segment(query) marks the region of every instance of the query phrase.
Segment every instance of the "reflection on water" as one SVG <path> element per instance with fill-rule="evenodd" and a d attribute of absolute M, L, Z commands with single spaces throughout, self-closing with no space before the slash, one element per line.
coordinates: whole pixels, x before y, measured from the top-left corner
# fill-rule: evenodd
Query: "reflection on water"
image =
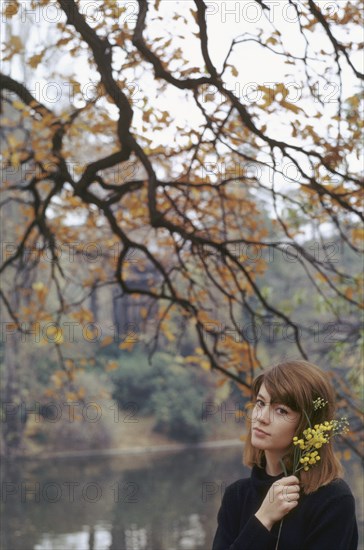
<path fill-rule="evenodd" d="M 2 471 L 2 522 L 1 549 L 7 550 L 210 550 L 216 527 L 216 516 L 224 488 L 236 479 L 249 475 L 249 470 L 241 465 L 241 448 L 233 447 L 213 450 L 192 450 L 171 454 L 145 454 L 141 456 L 128 455 L 118 458 L 102 458 L 54 460 L 50 463 L 33 461 L 8 464 Z M 363 497 L 360 491 L 362 473 L 359 462 L 353 460 L 350 464 L 346 463 L 347 479 L 356 497 L 358 517 L 362 520 L 363 510 Z"/>
<path fill-rule="evenodd" d="M 85 527 L 83 531 L 79 532 L 53 536 L 48 533 L 43 534 L 39 543 L 34 546 L 34 550 L 54 550 L 55 548 L 60 549 L 75 550 L 84 549 L 107 550 L 110 548 L 111 542 L 110 526 L 99 525 L 92 529 Z"/>
<path fill-rule="evenodd" d="M 91 529 L 85 527 L 83 531 L 61 535 L 51 535 L 48 533 L 44 533 L 39 542 L 34 546 L 34 550 L 51 550 L 58 549 L 77 550 L 81 549 L 108 550 L 115 547 L 112 540 L 112 525 L 100 524 Z M 202 525 L 198 514 L 192 514 L 183 520 L 184 526 L 175 525 L 171 530 L 170 537 L 172 542 L 170 548 L 188 550 L 193 550 L 196 548 L 205 548 L 206 540 L 206 534 Z M 150 548 L 149 544 L 148 529 L 145 527 L 140 527 L 136 524 L 132 524 L 124 531 L 124 545 L 119 548 L 124 548 L 128 550 L 145 550 Z"/>

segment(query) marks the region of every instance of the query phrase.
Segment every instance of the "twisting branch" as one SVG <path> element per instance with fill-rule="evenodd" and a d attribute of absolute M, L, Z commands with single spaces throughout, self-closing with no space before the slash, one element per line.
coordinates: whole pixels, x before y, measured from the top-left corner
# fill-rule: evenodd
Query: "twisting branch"
<path fill-rule="evenodd" d="M 360 201 L 363 184 L 350 162 L 359 150 L 360 128 L 357 122 L 361 99 L 358 93 L 346 99 L 342 90 L 335 118 L 315 91 L 314 77 L 328 83 L 330 62 L 340 79 L 345 62 L 359 79 L 363 77 L 351 64 L 350 49 L 336 39 L 335 23 L 330 24 L 312 0 L 301 10 L 291 1 L 298 19 L 297 34 L 304 43 L 299 55 L 272 23 L 269 37 L 263 30 L 233 37 L 221 67 L 215 64 L 206 2 L 195 0 L 191 11 L 198 28 L 196 35 L 203 66 L 188 68 L 177 43 L 186 37 L 176 34 L 177 49 L 161 51 L 153 45 L 154 20 L 152 3 L 141 0 L 133 30 L 105 9 L 105 19 L 93 25 L 82 12 L 82 3 L 75 0 L 58 0 L 67 20 L 60 32 L 72 41 L 72 52 L 76 57 L 81 40 L 99 77 L 103 93 L 83 106 L 52 109 L 35 98 L 26 85 L 2 74 L 0 89 L 13 92 L 25 104 L 20 108 L 6 99 L 4 110 L 19 110 L 20 119 L 16 129 L 8 122 L 3 129 L 5 165 L 9 170 L 1 206 L 25 214 L 12 236 L 14 245 L 0 267 L 3 273 L 18 269 L 25 276 L 32 271 L 34 287 L 27 290 L 29 316 L 49 315 L 57 322 L 80 309 L 92 295 L 115 286 L 124 298 L 135 297 L 158 320 L 148 334 L 154 355 L 169 316 L 182 316 L 181 340 L 185 326 L 193 333 L 191 347 L 198 346 L 214 370 L 247 389 L 263 361 L 258 343 L 259 323 L 277 323 L 290 331 L 289 345 L 303 357 L 327 354 L 330 346 L 311 341 L 316 328 L 304 327 L 304 319 L 335 322 L 349 334 L 346 344 L 353 350 L 359 340 L 359 279 L 351 268 L 360 251 L 358 220 L 363 218 Z M 308 94 L 323 113 L 288 102 L 288 90 L 282 81 L 274 84 L 271 98 L 265 88 L 265 105 L 260 100 L 249 103 L 232 91 L 227 73 L 237 48 L 243 51 L 253 43 L 260 47 L 260 53 L 295 66 L 306 81 Z M 340 240 L 347 256 L 336 265 L 310 251 L 309 229 L 324 250 L 329 226 L 335 244 Z M 307 25 L 320 28 L 334 45 L 334 59 L 312 53 Z M 81 245 L 89 238 L 103 248 L 101 266 L 81 266 Z M 34 261 L 24 269 L 24 257 L 38 242 L 50 253 L 50 264 L 42 274 L 38 250 Z M 153 93 L 162 103 L 170 90 L 186 103 L 174 102 L 177 123 L 168 110 L 155 109 Z M 75 265 L 69 265 L 57 256 L 59 245 L 76 243 Z M 5 290 L 0 294 L 11 321 L 21 326 L 22 317 Z M 262 342 L 265 352 L 273 357 L 286 352 L 287 342 L 281 344 Z M 131 76 L 139 84 L 140 102 L 134 104 L 127 86 Z M 115 170 L 124 170 L 132 159 L 135 169 L 120 182 L 112 179 Z M 85 158 L 82 170 L 71 172 L 69 162 Z M 62 366 L 66 369 L 61 343 L 55 349 Z M 78 297 L 67 296 L 67 286 L 79 288 Z M 131 252 L 138 252 L 138 265 L 128 264 Z M 245 333 L 243 322 L 252 325 L 253 341 Z M 270 3 L 255 0 L 267 15 Z M 295 176 L 285 173 L 285 162 L 295 170 Z M 159 135 L 172 136 L 169 143 L 159 142 Z M 182 109 L 187 113 L 187 122 L 177 119 Z M 253 262 L 248 254 L 252 249 L 260 252 Z M 324 122 L 319 129 L 315 119 L 325 114 Z M 22 286 L 17 277 L 9 292 Z M 296 293 L 307 291 L 300 305 Z M 276 253 L 277 265 L 270 265 L 269 259 Z M 148 66 L 154 73 L 144 80 Z M 30 297 L 33 289 L 41 303 Z M 351 398 L 341 389 L 348 404 Z M 104 243 L 111 243 L 113 255 Z"/>

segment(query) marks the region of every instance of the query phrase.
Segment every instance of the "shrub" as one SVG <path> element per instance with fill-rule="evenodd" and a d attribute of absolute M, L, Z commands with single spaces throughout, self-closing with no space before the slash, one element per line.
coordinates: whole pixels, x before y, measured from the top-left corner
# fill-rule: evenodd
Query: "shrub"
<path fill-rule="evenodd" d="M 175 358 L 165 353 L 157 353 L 153 360 L 154 365 L 150 367 L 146 356 L 138 355 L 129 358 L 123 357 L 120 361 L 120 372 L 113 377 L 114 387 L 112 395 L 121 408 L 128 402 L 135 402 L 140 413 L 155 415 L 155 431 L 163 433 L 177 440 L 186 441 L 196 441 L 200 439 L 206 434 L 207 424 L 202 422 L 201 413 L 203 401 L 211 398 L 213 392 L 211 376 L 195 367 L 183 366 L 175 363 Z"/>

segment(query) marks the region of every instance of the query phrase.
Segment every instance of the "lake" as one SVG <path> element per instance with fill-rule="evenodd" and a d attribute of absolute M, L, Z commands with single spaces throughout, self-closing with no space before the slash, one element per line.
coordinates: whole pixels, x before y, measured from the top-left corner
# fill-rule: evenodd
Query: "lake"
<path fill-rule="evenodd" d="M 2 466 L 2 523 L 1 546 L 3 550 L 210 550 L 216 527 L 216 516 L 224 489 L 230 483 L 241 477 L 249 476 L 249 469 L 242 465 L 241 448 L 236 446 L 213 449 L 192 449 L 176 452 L 150 453 L 121 455 L 117 457 L 103 457 L 16 461 Z M 344 464 L 347 473 L 345 478 L 351 487 L 356 498 L 359 529 L 362 533 L 363 515 L 362 469 L 359 460 L 354 458 Z M 359 549 L 363 549 L 363 538 Z"/>

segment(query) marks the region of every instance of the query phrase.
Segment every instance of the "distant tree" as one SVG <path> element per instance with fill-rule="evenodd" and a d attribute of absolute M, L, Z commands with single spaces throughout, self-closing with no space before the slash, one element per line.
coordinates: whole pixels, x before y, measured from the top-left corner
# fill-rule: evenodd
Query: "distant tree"
<path fill-rule="evenodd" d="M 113 377 L 114 388 L 113 386 L 112 396 L 121 409 L 128 410 L 131 415 L 137 410 L 138 415 L 153 415 L 155 419 L 154 430 L 166 434 L 175 439 L 191 441 L 200 439 L 206 435 L 209 425 L 205 422 L 201 422 L 201 404 L 207 402 L 214 403 L 213 381 L 202 369 L 186 369 L 182 356 L 176 363 L 171 355 L 164 353 L 159 353 L 156 357 L 156 365 L 149 365 L 146 357 L 135 352 L 134 357 L 122 357 L 120 361 L 120 367 Z"/>

